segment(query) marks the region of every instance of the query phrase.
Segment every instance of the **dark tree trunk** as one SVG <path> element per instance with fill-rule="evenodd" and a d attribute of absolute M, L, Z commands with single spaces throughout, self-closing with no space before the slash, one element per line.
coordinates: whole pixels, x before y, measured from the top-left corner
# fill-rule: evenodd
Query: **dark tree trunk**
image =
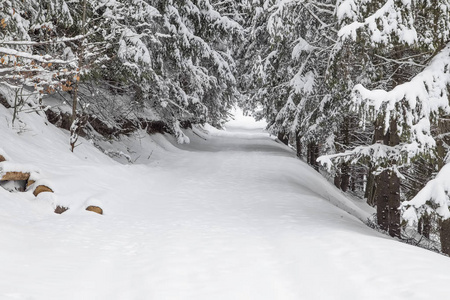
<path fill-rule="evenodd" d="M 400 196 L 400 178 L 398 178 L 397 174 L 393 172 L 388 172 L 390 173 L 389 198 L 388 206 L 389 210 L 389 229 L 388 231 L 391 236 L 396 237 L 401 237 L 401 229 L 400 225 L 401 217 L 400 211 L 399 209 L 401 201 Z"/>
<path fill-rule="evenodd" d="M 425 214 L 419 219 L 418 226 L 418 233 L 429 239 L 432 227 L 431 223 L 431 219 L 429 215 Z"/>
<path fill-rule="evenodd" d="M 373 207 L 376 207 L 377 203 L 376 198 L 375 200 L 376 191 L 375 176 L 371 176 L 371 184 L 370 193 L 368 198 L 367 203 Z"/>
<path fill-rule="evenodd" d="M 418 223 L 417 230 L 419 234 L 422 234 L 423 232 L 423 218 L 420 218 L 418 221 Z"/>
<path fill-rule="evenodd" d="M 423 227 L 423 233 L 422 233 L 426 238 L 430 239 L 430 237 L 432 226 L 430 218 L 428 218 L 424 220 Z"/>
<path fill-rule="evenodd" d="M 376 183 L 376 187 L 386 187 L 379 191 L 375 190 L 374 199 L 376 203 L 377 213 L 377 222 L 381 229 L 387 231 L 389 227 L 388 212 L 389 211 L 388 204 L 389 192 L 387 188 L 386 188 L 389 184 L 388 171 L 384 171 L 375 178 Z"/>
<path fill-rule="evenodd" d="M 314 158 L 313 165 L 315 170 L 318 171 L 319 171 L 319 163 L 317 162 L 317 158 L 318 159 L 320 155 L 319 154 L 319 148 L 318 144 L 315 143 L 314 148 Z"/>
<path fill-rule="evenodd" d="M 350 177 L 351 181 L 350 187 L 353 192 L 356 192 L 358 188 L 358 183 L 360 183 L 364 181 L 364 175 L 357 171 L 356 172 L 356 173 Z"/>
<path fill-rule="evenodd" d="M 450 219 L 448 219 L 440 222 L 440 234 L 441 248 L 442 252 L 448 255 L 450 255 Z"/>
<path fill-rule="evenodd" d="M 399 209 L 400 203 L 400 180 L 395 172 L 391 170 L 385 170 L 375 177 L 375 188 L 373 197 L 377 206 L 377 220 L 378 224 L 382 230 L 386 230 L 392 236 L 400 237 L 401 230 L 400 229 L 400 213 Z M 398 134 L 396 120 L 392 119 L 390 125 L 388 132 L 384 135 L 382 130 L 382 126 L 377 126 L 382 122 L 377 122 L 374 137 L 374 142 L 381 141 L 386 145 L 394 146 L 399 144 L 400 140 Z"/>
<path fill-rule="evenodd" d="M 277 137 L 280 141 L 286 145 L 288 145 L 289 139 L 288 135 L 286 135 L 284 131 L 278 133 Z"/>
<path fill-rule="evenodd" d="M 335 146 L 337 152 L 343 152 L 351 146 L 351 141 L 350 128 L 352 128 L 354 120 L 354 116 L 350 115 L 346 115 L 344 118 L 339 131 L 336 133 L 337 135 Z M 348 163 L 343 163 L 339 165 L 339 170 L 334 180 L 335 186 L 345 192 L 348 190 L 350 184 L 351 174 L 351 169 Z"/>
<path fill-rule="evenodd" d="M 375 182 L 375 177 L 373 174 L 373 170 L 370 166 L 368 171 L 366 187 L 365 194 L 365 198 L 367 199 L 367 203 L 373 207 L 377 206 L 376 205 L 375 194 L 376 187 Z"/>
<path fill-rule="evenodd" d="M 400 236 L 400 213 L 399 209 L 400 203 L 400 195 L 399 191 L 400 185 L 400 181 L 397 175 L 393 172 L 389 170 L 385 170 L 376 177 L 376 187 L 375 198 L 377 205 L 377 222 L 381 229 L 389 232 L 390 236 Z"/>
<path fill-rule="evenodd" d="M 446 161 L 446 148 L 450 143 L 450 139 L 448 134 L 443 134 L 450 132 L 450 122 L 448 118 L 441 118 L 438 123 L 438 132 L 442 137 L 437 139 L 437 148 L 436 146 L 438 170 L 439 170 L 445 165 Z M 438 222 L 440 223 L 440 235 L 441 249 L 444 254 L 450 255 L 450 219 Z M 429 227 L 431 232 L 431 225 L 430 223 Z M 430 220 L 427 222 L 432 223 Z M 425 231 L 425 228 L 422 230 Z"/>
<path fill-rule="evenodd" d="M 392 236 L 401 237 L 401 229 L 400 224 L 401 216 L 399 208 L 401 203 L 400 194 L 400 179 L 395 172 L 390 171 L 390 183 L 389 188 L 390 192 L 389 205 L 389 234 Z M 391 146 L 395 146 L 400 144 L 400 138 L 398 133 L 397 122 L 395 119 L 390 119 L 390 128 L 388 132 L 389 144 Z"/>
<path fill-rule="evenodd" d="M 302 147 L 301 138 L 302 138 L 299 133 L 300 132 L 296 132 L 295 141 L 296 139 L 296 149 L 297 157 L 301 158 L 302 156 Z"/>
<path fill-rule="evenodd" d="M 340 189 L 341 187 L 341 178 L 340 174 L 336 174 L 334 178 L 334 184 L 336 187 Z"/>
<path fill-rule="evenodd" d="M 319 148 L 316 142 L 310 142 L 308 145 L 308 152 L 307 150 L 308 158 L 308 163 L 317 171 L 319 171 L 319 162 L 318 164 L 317 159 L 319 156 Z"/>
<path fill-rule="evenodd" d="M 340 186 L 341 190 L 345 192 L 348 190 L 350 181 L 350 175 L 349 173 L 350 169 L 348 164 L 346 163 L 344 163 L 341 167 L 341 181 Z"/>
<path fill-rule="evenodd" d="M 377 179 L 375 175 L 373 175 L 374 171 L 375 171 L 372 165 L 369 165 L 369 172 L 367 180 L 365 195 L 368 204 L 374 207 L 377 205 L 376 193 L 376 189 Z M 383 120 L 379 119 L 374 122 L 374 134 L 372 142 L 372 144 L 382 141 L 384 142 L 385 136 L 384 138 Z"/>

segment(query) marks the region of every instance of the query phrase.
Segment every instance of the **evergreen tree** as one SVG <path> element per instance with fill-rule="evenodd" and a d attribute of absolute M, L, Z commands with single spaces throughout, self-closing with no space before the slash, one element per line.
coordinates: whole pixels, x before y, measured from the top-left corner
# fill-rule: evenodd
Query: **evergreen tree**
<path fill-rule="evenodd" d="M 448 111 L 447 88 L 448 81 L 446 67 L 442 65 L 448 55 L 443 47 L 443 42 L 448 40 L 448 3 L 441 2 L 437 7 L 427 2 L 401 2 L 389 1 L 385 3 L 344 1 L 338 5 L 337 14 L 343 25 L 339 32 L 342 46 L 350 40 L 362 48 L 372 62 L 369 66 L 376 66 L 375 73 L 377 77 L 370 80 L 368 84 L 373 90 L 367 89 L 362 83 L 356 84 L 352 90 L 352 101 L 364 119 L 371 119 L 375 122 L 374 145 L 359 147 L 346 153 L 332 156 L 332 158 L 344 161 L 356 161 L 362 158 L 368 158 L 373 169 L 377 176 L 374 196 L 377 201 L 378 222 L 383 229 L 388 230 L 391 235 L 400 236 L 400 218 L 398 210 L 400 203 L 400 168 L 418 156 L 427 155 L 434 149 L 435 143 L 430 131 L 430 124 L 435 121 L 441 110 Z M 435 55 L 434 60 L 425 68 L 426 61 Z M 431 22 L 425 22 L 425 16 L 432 20 Z"/>
<path fill-rule="evenodd" d="M 301 139 L 311 148 L 308 152 L 312 154 L 310 162 L 316 165 L 315 159 L 317 150 L 318 142 L 325 140 L 329 133 L 333 131 L 333 124 L 326 126 L 330 119 L 324 115 L 325 111 L 331 112 L 331 96 L 326 81 L 326 72 L 328 64 L 328 56 L 333 46 L 333 36 L 335 36 L 333 16 L 333 2 L 326 1 L 301 2 L 297 1 L 261 1 L 253 5 L 254 18 L 251 23 L 251 34 L 244 58 L 251 67 L 244 67 L 244 77 L 242 81 L 250 99 L 245 105 L 255 108 L 263 108 L 256 114 L 267 119 L 269 126 L 269 130 L 281 139 L 291 136 L 296 139 L 297 148 L 301 149 Z"/>
<path fill-rule="evenodd" d="M 71 25 L 73 21 L 69 8 L 66 2 L 62 0 L 36 1 L 28 1 L 5 1 L 0 10 L 0 18 L 1 22 L 0 31 L 0 83 L 16 91 L 13 121 L 17 116 L 19 102 L 22 107 L 25 102 L 35 110 L 39 112 L 42 98 L 44 94 L 51 93 L 57 89 L 64 90 L 70 89 L 72 71 L 77 63 L 73 58 L 67 56 L 68 44 L 82 38 L 82 36 L 64 36 L 64 28 Z M 35 92 L 30 92 L 31 88 Z"/>

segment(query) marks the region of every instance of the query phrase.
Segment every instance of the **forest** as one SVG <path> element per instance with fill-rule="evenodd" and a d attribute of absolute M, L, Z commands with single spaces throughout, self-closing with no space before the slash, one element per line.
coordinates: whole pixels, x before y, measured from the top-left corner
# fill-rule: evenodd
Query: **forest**
<path fill-rule="evenodd" d="M 331 180 L 342 191 L 364 199 L 376 209 L 376 216 L 369 223 L 396 238 L 407 239 L 406 232 L 412 229 L 432 243 L 439 242 L 443 253 L 450 255 L 449 167 L 450 123 L 449 84 L 450 78 L 450 0 L 389 0 L 385 1 L 339 0 L 52 0 L 0 0 L 0 87 L 4 94 L 0 96 L 0 104 L 13 109 L 15 117 L 32 110 L 58 126 L 70 131 L 69 147 L 75 153 L 79 136 L 88 136 L 93 139 L 112 138 L 141 129 L 151 132 L 166 132 L 174 135 L 179 143 L 190 143 L 182 129 L 197 124 L 210 124 L 218 129 L 230 118 L 229 110 L 237 104 L 247 113 L 267 121 L 267 130 L 281 141 L 294 147 L 298 156 Z"/>

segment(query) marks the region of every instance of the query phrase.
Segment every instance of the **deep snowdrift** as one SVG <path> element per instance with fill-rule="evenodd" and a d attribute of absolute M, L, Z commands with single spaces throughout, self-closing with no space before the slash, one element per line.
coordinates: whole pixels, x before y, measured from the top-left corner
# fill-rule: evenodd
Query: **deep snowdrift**
<path fill-rule="evenodd" d="M 171 136 L 138 134 L 114 142 L 101 144 L 104 149 L 128 155 L 134 165 L 122 164 L 110 158 L 85 140 L 72 154 L 69 149 L 67 132 L 45 124 L 36 114 L 22 114 L 20 130 L 11 128 L 11 114 L 0 105 L 0 146 L 11 160 L 40 171 L 40 175 L 54 190 L 55 194 L 43 193 L 36 198 L 30 193 L 10 193 L 0 188 L 0 299 L 284 299 L 417 299 L 446 298 L 450 292 L 450 258 L 397 242 L 367 228 L 362 222 L 370 213 L 370 208 L 346 198 L 316 172 L 297 159 L 292 151 L 252 125 L 244 130 L 238 128 L 239 120 L 229 124 L 227 131 L 196 128 L 188 133 L 192 144 L 177 146 Z M 103 207 L 104 216 L 83 210 L 91 204 Z M 61 215 L 53 214 L 55 205 L 69 206 L 69 210 Z"/>

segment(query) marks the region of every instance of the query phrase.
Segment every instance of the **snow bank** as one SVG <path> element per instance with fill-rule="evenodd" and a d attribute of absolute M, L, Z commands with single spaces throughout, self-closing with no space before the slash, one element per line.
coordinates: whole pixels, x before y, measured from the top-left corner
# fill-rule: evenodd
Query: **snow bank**
<path fill-rule="evenodd" d="M 32 173 L 39 173 L 40 171 L 31 165 L 23 164 L 18 163 L 7 160 L 8 161 L 0 162 L 0 175 L 4 175 L 7 172 L 11 172 Z"/>

